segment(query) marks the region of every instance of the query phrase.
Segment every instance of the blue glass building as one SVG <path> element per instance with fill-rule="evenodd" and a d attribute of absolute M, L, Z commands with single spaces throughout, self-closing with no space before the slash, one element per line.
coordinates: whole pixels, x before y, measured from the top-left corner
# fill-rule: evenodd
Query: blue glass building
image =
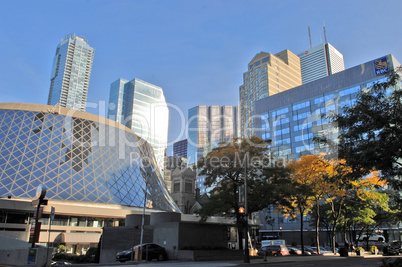
<path fill-rule="evenodd" d="M 167 143 L 169 112 L 162 88 L 136 78 L 130 81 L 123 79 L 119 79 L 111 84 L 110 90 L 108 112 L 108 118 L 123 124 L 134 131 L 139 136 L 149 142 L 153 149 L 160 170 L 163 170 L 164 159 Z"/>
<path fill-rule="evenodd" d="M 146 196 L 147 202 L 147 207 L 153 209 L 180 212 L 166 188 L 157 166 L 152 149 L 148 143 L 129 129 L 118 123 L 92 114 L 65 108 L 34 104 L 2 103 L 0 109 L 0 197 L 35 198 L 36 189 L 39 184 L 47 184 L 47 198 L 54 200 L 62 200 L 82 202 L 115 204 L 142 207 Z"/>
<path fill-rule="evenodd" d="M 338 114 L 342 113 L 342 109 L 355 103 L 357 94 L 362 90 L 369 88 L 376 82 L 380 82 L 386 80 L 385 71 L 393 69 L 399 66 L 399 62 L 391 55 L 388 55 L 311 82 L 260 100 L 255 102 L 256 119 L 256 134 L 263 139 L 272 139 L 272 150 L 280 157 L 287 159 L 297 159 L 303 155 L 308 154 L 318 154 L 321 152 L 327 152 L 328 147 L 316 145 L 313 141 L 313 137 L 325 137 L 331 140 L 336 140 L 338 135 L 337 128 L 332 125 L 324 116 L 333 113 Z"/>
<path fill-rule="evenodd" d="M 78 110 L 85 111 L 88 90 L 94 54 L 94 48 L 90 47 L 86 39 L 79 37 L 74 34 L 71 34 L 66 36 L 57 47 L 51 74 L 51 82 L 48 100 L 48 105 L 57 105 Z"/>

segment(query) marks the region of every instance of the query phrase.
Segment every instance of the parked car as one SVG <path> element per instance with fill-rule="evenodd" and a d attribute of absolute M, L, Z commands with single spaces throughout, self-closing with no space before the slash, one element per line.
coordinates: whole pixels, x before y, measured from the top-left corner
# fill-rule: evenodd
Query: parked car
<path fill-rule="evenodd" d="M 313 255 L 317 255 L 318 254 L 317 250 L 310 247 L 305 247 L 304 250 L 309 252 Z"/>
<path fill-rule="evenodd" d="M 288 248 L 284 245 L 272 245 L 268 246 L 264 246 L 258 251 L 258 255 L 262 256 L 265 252 L 267 256 L 281 256 L 290 255 Z"/>
<path fill-rule="evenodd" d="M 383 254 L 386 255 L 398 255 L 402 253 L 402 243 L 399 241 L 393 241 L 393 242 L 383 247 Z"/>
<path fill-rule="evenodd" d="M 302 253 L 303 252 L 299 249 L 294 247 L 288 247 L 289 253 L 292 255 L 301 255 Z"/>
<path fill-rule="evenodd" d="M 151 260 L 155 259 L 159 261 L 167 260 L 167 254 L 164 248 L 156 244 L 151 243 L 147 243 L 142 245 L 142 259 L 145 260 L 145 259 L 150 261 Z M 133 251 L 135 253 L 136 248 L 140 248 L 139 244 L 131 249 L 119 252 L 116 255 L 116 261 L 123 262 L 128 261 L 132 259 L 132 255 Z"/>
<path fill-rule="evenodd" d="M 320 247 L 320 254 L 322 254 L 330 252 L 331 251 L 327 251 L 324 247 Z M 310 249 L 315 250 L 317 253 L 318 251 L 317 247 L 310 247 Z"/>

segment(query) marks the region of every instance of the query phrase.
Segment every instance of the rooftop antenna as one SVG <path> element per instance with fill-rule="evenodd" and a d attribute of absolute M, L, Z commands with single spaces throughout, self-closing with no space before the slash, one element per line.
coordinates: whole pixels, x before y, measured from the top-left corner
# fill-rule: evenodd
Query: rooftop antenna
<path fill-rule="evenodd" d="M 312 48 L 312 44 L 311 35 L 310 26 L 308 26 L 309 39 L 310 43 L 310 48 Z"/>
<path fill-rule="evenodd" d="M 326 30 L 325 25 L 325 21 L 323 21 L 324 36 L 325 40 L 325 44 L 329 43 L 327 41 Z"/>

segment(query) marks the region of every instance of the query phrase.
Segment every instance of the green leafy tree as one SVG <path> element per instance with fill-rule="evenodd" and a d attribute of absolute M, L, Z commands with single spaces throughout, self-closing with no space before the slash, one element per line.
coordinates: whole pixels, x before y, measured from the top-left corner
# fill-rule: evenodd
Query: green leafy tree
<path fill-rule="evenodd" d="M 402 90 L 400 90 L 400 74 L 401 68 L 394 71 L 390 71 L 386 81 L 376 83 L 370 88 L 359 93 L 355 105 L 344 109 L 343 113 L 331 117 L 340 130 L 339 157 L 347 160 L 348 164 L 352 166 L 356 175 L 361 176 L 368 173 L 373 169 L 381 171 L 381 175 L 385 178 L 394 189 L 398 190 L 402 189 L 402 137 Z"/>
<path fill-rule="evenodd" d="M 215 148 L 205 157 L 198 162 L 197 167 L 201 170 L 200 175 L 206 175 L 205 185 L 214 187 L 210 192 L 210 200 L 199 211 L 202 220 L 206 220 L 208 216 L 217 215 L 235 217 L 239 228 L 243 227 L 245 219 L 239 211 L 239 193 L 244 191 L 244 183 L 245 173 L 247 173 L 248 210 L 248 214 L 262 209 L 268 205 L 263 201 L 269 201 L 268 195 L 272 195 L 267 191 L 262 190 L 273 190 L 263 184 L 266 182 L 263 173 L 263 167 L 271 162 L 268 153 L 268 143 L 257 137 L 253 136 L 248 139 L 234 138 L 232 142 L 223 144 Z"/>

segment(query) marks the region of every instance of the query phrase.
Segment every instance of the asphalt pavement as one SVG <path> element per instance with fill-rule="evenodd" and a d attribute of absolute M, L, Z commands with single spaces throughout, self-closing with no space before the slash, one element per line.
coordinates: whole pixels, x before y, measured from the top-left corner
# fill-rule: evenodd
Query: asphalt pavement
<path fill-rule="evenodd" d="M 271 267 L 284 266 L 296 267 L 317 266 L 334 267 L 338 266 L 369 267 L 377 267 L 382 266 L 382 260 L 387 259 L 393 261 L 399 258 L 402 262 L 402 258 L 398 256 L 384 257 L 380 255 L 355 256 L 343 257 L 331 255 L 320 255 L 316 256 L 294 256 L 272 257 L 267 257 L 267 262 L 260 258 L 251 258 L 250 263 L 244 263 L 244 261 L 200 261 L 196 262 L 192 261 L 175 261 L 173 260 L 160 262 L 156 261 L 146 262 L 147 261 L 137 262 L 132 262 L 109 264 L 103 264 L 89 265 L 85 264 L 75 265 L 69 265 L 72 267 L 88 267 L 92 266 L 105 267 L 114 267 L 118 266 L 127 267 L 150 267 L 173 266 L 212 267 L 228 267 L 235 266 L 239 267 L 252 266 L 267 266 Z"/>

